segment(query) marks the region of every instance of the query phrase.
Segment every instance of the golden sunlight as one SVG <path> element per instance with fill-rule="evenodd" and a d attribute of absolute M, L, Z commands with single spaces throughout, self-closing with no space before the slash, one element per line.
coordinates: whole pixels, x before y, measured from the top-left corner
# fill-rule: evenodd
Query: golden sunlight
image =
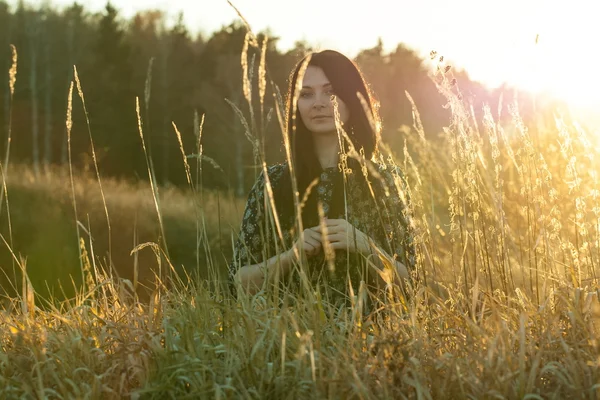
<path fill-rule="evenodd" d="M 548 95 L 567 102 L 573 107 L 579 109 L 600 109 L 600 79 L 595 71 L 600 62 L 600 56 L 596 49 L 595 39 L 600 38 L 600 27 L 594 19 L 596 15 L 593 2 L 586 0 L 571 0 L 567 3 L 547 2 L 540 0 L 506 0 L 492 4 L 470 0 L 455 0 L 452 5 L 434 0 L 425 0 L 410 10 L 416 16 L 405 19 L 400 27 L 397 22 L 398 14 L 392 12 L 366 11 L 366 19 L 371 21 L 369 32 L 380 37 L 387 46 L 394 47 L 399 41 L 421 52 L 425 57 L 433 49 L 457 68 L 466 70 L 471 78 L 491 87 L 498 87 L 504 83 L 541 96 Z M 361 29 L 342 36 L 348 47 L 358 42 L 365 33 Z M 427 15 L 427 19 L 418 19 L 417 11 Z M 383 8 L 381 2 L 372 0 Z M 433 6 L 437 12 L 430 12 Z"/>
<path fill-rule="evenodd" d="M 540 36 L 536 47 L 533 52 L 533 60 L 530 70 L 523 70 L 523 86 L 534 91 L 547 91 L 551 94 L 563 99 L 575 107 L 600 107 L 600 80 L 595 70 L 600 60 L 597 52 L 593 51 L 582 41 L 573 35 L 564 35 L 560 32 L 553 32 L 545 38 Z"/>
<path fill-rule="evenodd" d="M 527 91 L 541 95 L 549 95 L 565 101 L 576 109 L 600 109 L 600 79 L 596 70 L 600 61 L 600 56 L 593 41 L 600 37 L 600 29 L 593 19 L 595 14 L 589 5 L 575 1 L 560 6 L 549 4 L 539 5 L 536 12 L 530 15 L 529 23 L 521 25 L 518 39 L 512 45 L 512 51 L 505 54 L 511 59 L 499 64 L 498 70 L 490 69 L 489 76 L 495 80 L 505 80 Z M 510 37 L 505 31 L 498 31 L 497 36 Z M 506 65 L 511 65 L 507 70 Z"/>

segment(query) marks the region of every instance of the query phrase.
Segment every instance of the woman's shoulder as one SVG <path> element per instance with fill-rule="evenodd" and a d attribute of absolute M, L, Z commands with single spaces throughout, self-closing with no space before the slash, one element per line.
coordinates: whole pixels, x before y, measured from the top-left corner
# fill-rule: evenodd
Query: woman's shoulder
<path fill-rule="evenodd" d="M 277 185 L 283 176 L 287 168 L 287 164 L 283 163 L 267 166 L 266 168 L 268 179 L 272 187 L 273 186 Z M 253 186 L 253 190 L 258 190 L 262 191 L 264 187 L 266 181 L 264 171 L 261 170 Z"/>
<path fill-rule="evenodd" d="M 275 179 L 275 180 L 279 180 L 287 169 L 287 163 L 278 163 L 280 164 L 275 164 L 267 167 L 267 173 L 271 181 Z"/>
<path fill-rule="evenodd" d="M 271 165 L 266 168 L 268 178 L 271 185 L 274 186 L 278 184 L 281 180 L 285 173 L 287 169 L 287 164 L 283 163 Z M 262 182 L 263 186 L 265 182 L 264 171 L 260 173 L 259 180 Z"/>

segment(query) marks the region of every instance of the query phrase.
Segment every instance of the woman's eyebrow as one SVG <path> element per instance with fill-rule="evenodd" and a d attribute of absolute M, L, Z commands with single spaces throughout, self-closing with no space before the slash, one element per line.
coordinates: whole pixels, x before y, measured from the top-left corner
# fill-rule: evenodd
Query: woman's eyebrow
<path fill-rule="evenodd" d="M 332 87 L 331 83 L 327 82 L 322 85 L 316 85 L 316 87 L 318 87 L 320 86 L 324 88 Z M 303 84 L 302 89 L 313 89 L 313 86 L 305 85 L 304 86 Z"/>

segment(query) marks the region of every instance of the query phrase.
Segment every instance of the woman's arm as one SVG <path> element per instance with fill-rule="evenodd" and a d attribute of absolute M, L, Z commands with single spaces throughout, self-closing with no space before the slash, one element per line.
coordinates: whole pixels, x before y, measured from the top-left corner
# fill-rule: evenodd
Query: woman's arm
<path fill-rule="evenodd" d="M 293 254 L 290 249 L 270 258 L 265 262 L 243 266 L 236 272 L 233 278 L 235 284 L 239 284 L 245 292 L 251 295 L 255 294 L 262 289 L 266 278 L 268 277 L 271 283 L 276 283 L 278 280 L 283 279 L 287 276 L 292 266 Z"/>
<path fill-rule="evenodd" d="M 233 279 L 235 283 L 240 285 L 248 294 L 253 295 L 263 288 L 266 278 L 269 284 L 276 284 L 281 280 L 286 278 L 290 271 L 294 260 L 298 259 L 301 249 L 309 257 L 318 254 L 321 250 L 321 236 L 312 229 L 306 229 L 290 249 L 270 258 L 265 262 L 242 266 L 235 274 Z"/>

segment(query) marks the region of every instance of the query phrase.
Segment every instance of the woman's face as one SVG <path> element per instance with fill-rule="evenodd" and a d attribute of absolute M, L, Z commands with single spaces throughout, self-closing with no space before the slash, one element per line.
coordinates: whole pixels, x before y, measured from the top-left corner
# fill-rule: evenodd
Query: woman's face
<path fill-rule="evenodd" d="M 329 133 L 336 132 L 334 109 L 332 98 L 335 94 L 332 86 L 324 72 L 320 67 L 308 66 L 305 72 L 297 103 L 299 113 L 302 121 L 309 131 L 316 133 Z M 337 107 L 340 118 L 342 124 L 348 121 L 350 115 L 347 105 L 336 95 Z"/>

